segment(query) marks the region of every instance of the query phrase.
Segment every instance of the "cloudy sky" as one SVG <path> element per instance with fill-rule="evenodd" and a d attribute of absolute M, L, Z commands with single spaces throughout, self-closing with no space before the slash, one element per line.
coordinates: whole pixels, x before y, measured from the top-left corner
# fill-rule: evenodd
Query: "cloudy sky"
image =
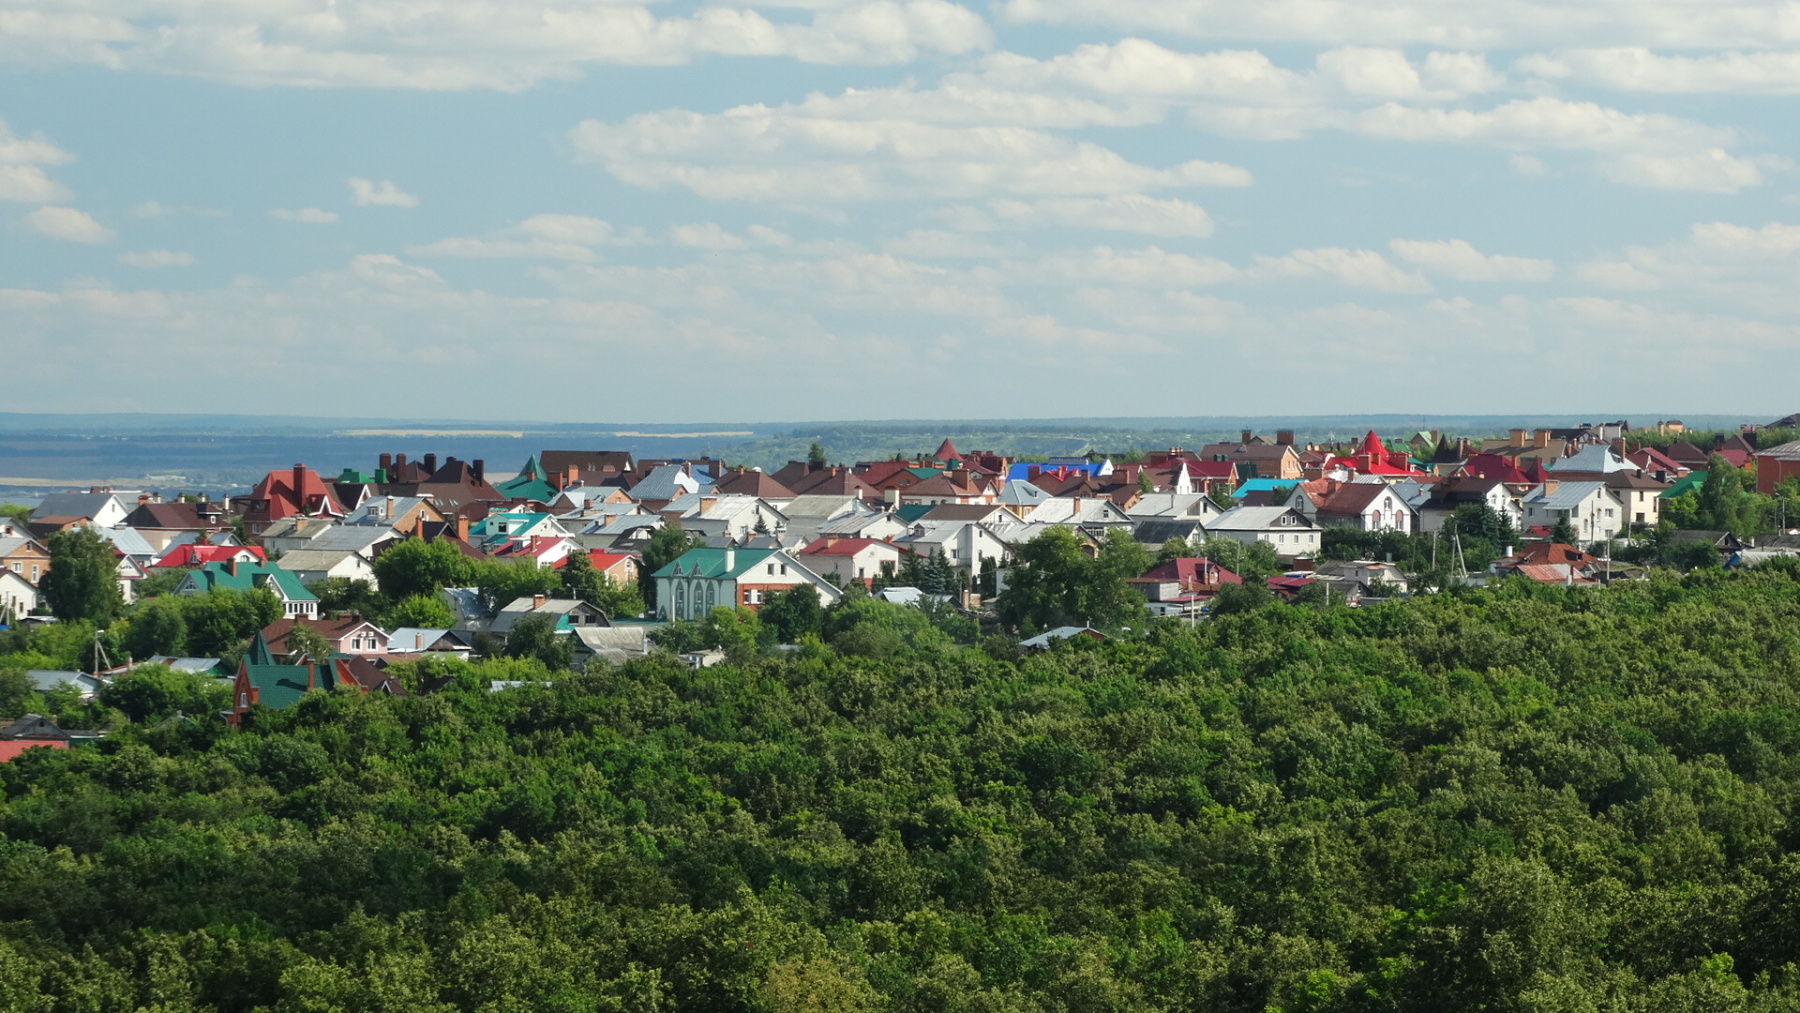
<path fill-rule="evenodd" d="M 624 421 L 1354 412 L 1786 413 L 1800 407 L 1799 5 L 1736 0 L 1443 3 L 1439 0 L 787 0 L 749 5 L 588 0 L 5 0 L 0 5 L 0 336 L 8 382 L 0 411 L 150 410 Z"/>

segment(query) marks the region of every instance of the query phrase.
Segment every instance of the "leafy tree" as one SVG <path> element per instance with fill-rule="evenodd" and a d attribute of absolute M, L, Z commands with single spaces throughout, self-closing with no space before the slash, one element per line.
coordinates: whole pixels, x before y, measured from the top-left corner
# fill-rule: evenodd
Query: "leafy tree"
<path fill-rule="evenodd" d="M 1573 527 L 1566 515 L 1558 518 L 1557 522 L 1552 528 L 1550 537 L 1551 543 L 1574 545 L 1577 537 Z"/>
<path fill-rule="evenodd" d="M 299 664 L 306 660 L 322 664 L 328 662 L 334 652 L 329 640 L 311 625 L 297 621 L 290 629 L 286 638 L 287 652 L 293 664 Z"/>
<path fill-rule="evenodd" d="M 742 664 L 755 654 L 761 635 L 761 622 L 756 612 L 744 607 L 719 606 L 712 609 L 702 622 L 704 639 L 708 645 L 723 650 L 733 664 Z"/>
<path fill-rule="evenodd" d="M 675 560 L 691 548 L 704 544 L 704 539 L 685 532 L 674 521 L 654 533 L 643 551 L 639 569 L 639 584 L 640 594 L 649 611 L 654 612 L 658 606 L 654 573 Z"/>
<path fill-rule="evenodd" d="M 0 656 L 0 718 L 11 719 L 28 712 L 41 712 L 44 705 L 33 681 L 27 673 L 31 666 L 15 656 Z"/>
<path fill-rule="evenodd" d="M 260 630 L 282 617 L 283 609 L 279 599 L 263 588 L 242 592 L 230 589 L 216 589 L 205 594 L 183 596 L 181 600 L 187 629 L 187 650 L 192 656 L 225 658 L 236 654 L 248 640 Z"/>
<path fill-rule="evenodd" d="M 644 611 L 644 602 L 637 586 L 626 587 L 614 582 L 605 574 L 594 569 L 587 553 L 579 550 L 570 553 L 560 572 L 564 596 L 583 600 L 597 607 L 610 618 L 628 618 L 640 616 Z"/>
<path fill-rule="evenodd" d="M 505 654 L 512 658 L 535 659 L 552 672 L 570 670 L 574 653 L 574 636 L 557 631 L 557 617 L 544 614 L 535 614 L 519 619 L 506 637 Z"/>
<path fill-rule="evenodd" d="M 562 592 L 563 582 L 556 570 L 539 567 L 531 560 L 485 560 L 475 563 L 472 569 L 472 581 L 479 594 L 483 606 L 492 614 L 519 598 L 541 595 L 552 598 Z"/>
<path fill-rule="evenodd" d="M 187 575 L 196 568 L 189 567 L 156 568 L 148 576 L 137 581 L 134 588 L 135 595 L 141 601 L 145 599 L 170 595 Z"/>
<path fill-rule="evenodd" d="M 398 601 L 418 595 L 435 595 L 444 588 L 469 586 L 474 572 L 474 562 L 450 541 L 444 538 L 429 542 L 418 539 L 410 539 L 388 547 L 375 558 L 373 566 L 380 590 L 389 600 Z"/>
<path fill-rule="evenodd" d="M 772 630 L 780 643 L 797 643 L 801 637 L 808 635 L 818 636 L 823 632 L 824 612 L 817 590 L 810 584 L 799 584 L 786 591 L 772 593 L 763 604 L 758 614 L 762 624 Z"/>
<path fill-rule="evenodd" d="M 389 617 L 390 601 L 367 580 L 333 577 L 306 586 L 319 600 L 318 608 L 321 615 L 356 613 L 379 625 L 394 625 Z"/>
<path fill-rule="evenodd" d="M 126 645 L 132 658 L 144 659 L 156 656 L 183 656 L 186 649 L 188 632 L 183 601 L 171 598 L 153 598 L 139 603 L 132 613 Z"/>
<path fill-rule="evenodd" d="M 1739 471 L 1715 452 L 1709 457 L 1707 477 L 1698 492 L 1697 507 L 1698 521 L 1708 530 L 1740 532 L 1743 528 L 1740 510 L 1744 496 L 1742 481 Z"/>
<path fill-rule="evenodd" d="M 133 722 L 144 722 L 168 717 L 178 711 L 188 715 L 215 720 L 212 716 L 229 704 L 230 684 L 205 674 L 172 670 L 164 665 L 140 665 L 101 688 L 99 699 L 102 704 L 123 711 Z"/>
<path fill-rule="evenodd" d="M 1178 559 L 1191 557 L 1196 554 L 1185 538 L 1177 536 L 1166 541 L 1158 552 L 1155 561 L 1158 565 Z"/>
<path fill-rule="evenodd" d="M 23 531 L 31 519 L 32 509 L 19 504 L 5 503 L 0 505 L 0 519 L 10 523 L 18 530 Z"/>
<path fill-rule="evenodd" d="M 448 629 L 455 625 L 455 618 L 449 606 L 437 595 L 415 595 L 399 602 L 388 613 L 388 619 L 393 628 L 410 627 L 425 629 Z"/>
<path fill-rule="evenodd" d="M 62 621 L 86 620 L 103 626 L 120 614 L 126 606 L 118 583 L 117 560 L 112 544 L 90 529 L 84 527 L 52 533 L 48 540 L 49 570 L 40 581 L 39 591 L 51 614 Z"/>
<path fill-rule="evenodd" d="M 1016 549 L 1017 562 L 1009 577 L 1007 590 L 1001 597 L 999 609 L 1002 620 L 1018 629 L 1042 629 L 1063 625 L 1093 625 L 1097 627 L 1118 627 L 1142 620 L 1145 600 L 1126 580 L 1147 570 L 1151 562 L 1148 552 L 1121 529 L 1110 530 L 1091 560 L 1072 532 L 1058 526 L 1039 535 Z"/>

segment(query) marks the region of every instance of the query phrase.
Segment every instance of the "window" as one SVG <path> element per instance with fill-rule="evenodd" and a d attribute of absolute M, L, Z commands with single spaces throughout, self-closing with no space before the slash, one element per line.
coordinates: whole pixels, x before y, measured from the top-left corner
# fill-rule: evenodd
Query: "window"
<path fill-rule="evenodd" d="M 767 564 L 766 571 L 768 575 L 774 575 L 775 571 L 774 564 Z"/>
<path fill-rule="evenodd" d="M 785 564 L 780 564 L 780 574 L 784 576 L 787 575 L 787 568 Z"/>
<path fill-rule="evenodd" d="M 238 696 L 238 706 L 241 708 L 248 707 L 248 692 L 240 692 Z"/>
<path fill-rule="evenodd" d="M 15 561 L 10 565 L 14 573 L 22 573 L 23 566 L 21 562 Z"/>

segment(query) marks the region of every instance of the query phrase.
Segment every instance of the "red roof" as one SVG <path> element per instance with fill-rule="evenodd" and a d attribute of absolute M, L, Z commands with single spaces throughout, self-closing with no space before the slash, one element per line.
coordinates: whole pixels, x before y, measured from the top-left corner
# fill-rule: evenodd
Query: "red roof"
<path fill-rule="evenodd" d="M 1241 584 L 1242 578 L 1226 568 L 1203 557 L 1181 557 L 1162 563 L 1148 571 L 1140 579 L 1164 581 L 1177 581 L 1184 587 L 1195 585 Z"/>
<path fill-rule="evenodd" d="M 215 562 L 229 562 L 245 552 L 251 553 L 258 562 L 267 560 L 261 547 L 223 546 L 189 544 L 174 547 L 149 566 L 154 567 L 198 567 Z"/>
<path fill-rule="evenodd" d="M 954 460 L 960 460 L 962 455 L 957 451 L 950 439 L 946 437 L 934 454 L 934 460 L 946 462 Z"/>
<path fill-rule="evenodd" d="M 629 553 L 614 553 L 596 549 L 588 551 L 588 558 L 593 569 L 604 573 L 624 561 L 633 558 Z M 566 555 L 552 564 L 552 569 L 562 569 L 567 563 L 570 555 Z"/>
<path fill-rule="evenodd" d="M 62 749 L 68 748 L 67 742 L 60 740 L 21 740 L 0 741 L 0 762 L 8 762 L 20 755 L 28 749 L 43 747 Z"/>
<path fill-rule="evenodd" d="M 248 522 L 264 525 L 298 514 L 340 516 L 345 512 L 332 490 L 316 472 L 301 465 L 296 465 L 290 470 L 269 472 L 252 490 L 249 497 L 251 504 L 244 514 Z"/>
<path fill-rule="evenodd" d="M 1531 484 L 1531 478 L 1510 459 L 1502 455 L 1486 453 L 1480 453 L 1469 456 L 1456 471 L 1456 475 L 1486 478 L 1496 478 L 1508 484 Z"/>
<path fill-rule="evenodd" d="M 814 541 L 799 551 L 798 555 L 852 556 L 874 545 L 884 545 L 899 552 L 899 547 L 885 541 L 866 537 L 857 538 L 823 539 Z"/>

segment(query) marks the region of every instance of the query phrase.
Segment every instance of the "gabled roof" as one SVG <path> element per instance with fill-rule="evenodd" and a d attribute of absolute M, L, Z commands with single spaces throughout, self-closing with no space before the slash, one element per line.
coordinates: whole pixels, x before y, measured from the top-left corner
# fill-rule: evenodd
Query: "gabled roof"
<path fill-rule="evenodd" d="M 192 571 L 183 580 L 184 587 L 190 584 L 201 593 L 220 588 L 247 591 L 268 585 L 274 585 L 271 590 L 286 601 L 318 601 L 317 597 L 307 590 L 295 574 L 268 563 L 249 564 L 245 563 L 236 564 L 234 574 L 227 563 L 212 563 Z"/>
<path fill-rule="evenodd" d="M 864 537 L 852 537 L 854 538 L 820 539 L 809 544 L 796 554 L 802 556 L 837 556 L 848 557 L 853 556 L 873 546 L 883 546 L 898 553 L 904 550 L 886 541 Z"/>
<path fill-rule="evenodd" d="M 741 470 L 727 475 L 715 484 L 714 491 L 723 494 L 744 495 L 766 499 L 792 499 L 795 495 L 793 491 L 760 470 Z"/>
<path fill-rule="evenodd" d="M 1317 526 L 1290 506 L 1238 506 L 1204 522 L 1208 532 L 1223 531 L 1302 531 L 1317 530 Z M 1278 523 L 1279 519 L 1292 514 L 1291 523 Z"/>
<path fill-rule="evenodd" d="M 1177 581 L 1184 585 L 1197 584 L 1210 585 L 1232 583 L 1242 584 L 1241 576 L 1204 557 L 1180 557 L 1157 565 L 1142 575 L 1141 580 Z"/>
<path fill-rule="evenodd" d="M 1660 498 L 1673 498 L 1679 496 L 1691 494 L 1697 494 L 1707 479 L 1709 472 L 1704 470 L 1693 470 L 1679 479 L 1659 494 Z"/>
<path fill-rule="evenodd" d="M 33 518 L 57 516 L 75 516 L 93 519 L 103 512 L 110 503 L 115 503 L 123 510 L 129 510 L 129 506 L 114 493 L 51 493 L 44 496 L 32 513 Z"/>
<path fill-rule="evenodd" d="M 1587 445 L 1575 454 L 1549 463 L 1545 466 L 1552 472 L 1572 472 L 1602 474 L 1633 469 L 1632 465 L 1619 458 L 1610 447 L 1602 445 Z"/>
<path fill-rule="evenodd" d="M 701 547 L 689 550 L 680 557 L 655 572 L 654 577 L 675 576 L 700 576 L 710 578 L 736 578 L 780 551 L 769 549 L 733 549 Z"/>
<path fill-rule="evenodd" d="M 139 528 L 190 530 L 210 529 L 218 526 L 216 522 L 201 517 L 197 503 L 175 503 L 140 503 L 122 522 L 124 526 Z"/>
<path fill-rule="evenodd" d="M 586 481 L 607 473 L 625 473 L 634 471 L 634 460 L 629 451 L 574 451 L 544 450 L 536 458 L 545 474 L 556 473 L 567 473 L 568 468 L 575 467 L 579 478 Z"/>
<path fill-rule="evenodd" d="M 1544 485 L 1537 486 L 1526 494 L 1525 500 L 1540 508 L 1552 510 L 1567 510 L 1578 506 L 1598 491 L 1606 495 L 1606 486 L 1603 482 L 1557 481 L 1555 489 L 1549 489 Z"/>
<path fill-rule="evenodd" d="M 1800 440 L 1795 440 L 1766 449 L 1756 451 L 1754 456 L 1758 458 L 1766 458 L 1774 460 L 1795 461 L 1800 460 Z"/>

